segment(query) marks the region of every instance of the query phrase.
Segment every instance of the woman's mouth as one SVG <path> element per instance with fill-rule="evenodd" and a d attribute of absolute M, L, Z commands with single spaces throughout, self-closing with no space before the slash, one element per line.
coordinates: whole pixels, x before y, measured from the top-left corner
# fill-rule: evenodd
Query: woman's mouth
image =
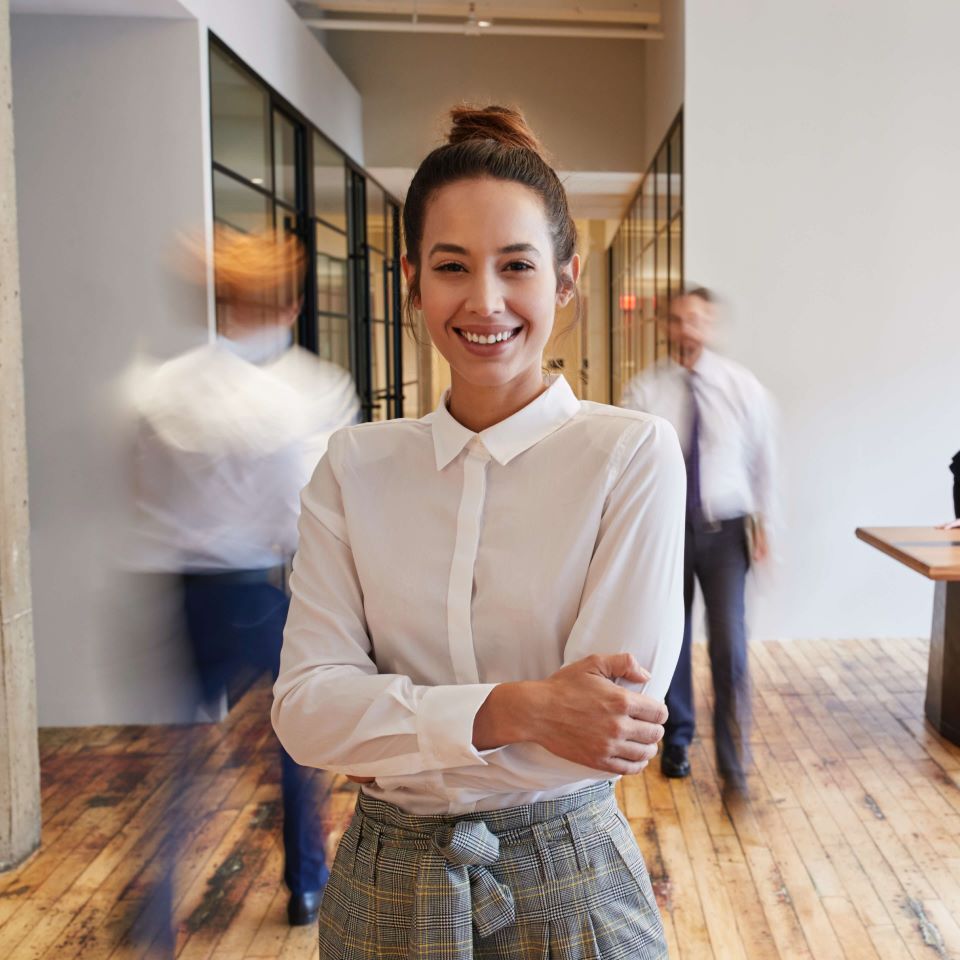
<path fill-rule="evenodd" d="M 495 328 L 487 330 L 468 329 L 456 327 L 453 328 L 458 336 L 463 340 L 471 351 L 483 354 L 497 353 L 521 334 L 522 326 L 507 328 Z"/>

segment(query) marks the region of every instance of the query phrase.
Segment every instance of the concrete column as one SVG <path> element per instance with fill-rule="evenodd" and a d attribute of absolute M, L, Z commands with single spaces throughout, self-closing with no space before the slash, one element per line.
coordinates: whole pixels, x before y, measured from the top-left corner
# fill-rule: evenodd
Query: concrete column
<path fill-rule="evenodd" d="M 0 0 L 0 871 L 26 858 L 40 843 L 40 795 L 29 549 L 29 530 L 21 326 L 13 132 L 9 0 Z"/>

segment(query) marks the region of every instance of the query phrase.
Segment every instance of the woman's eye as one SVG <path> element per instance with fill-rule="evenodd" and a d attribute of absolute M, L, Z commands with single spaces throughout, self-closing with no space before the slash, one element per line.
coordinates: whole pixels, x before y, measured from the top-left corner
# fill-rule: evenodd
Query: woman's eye
<path fill-rule="evenodd" d="M 462 264 L 455 262 L 445 262 L 437 265 L 434 269 L 443 272 L 463 272 L 465 269 Z"/>
<path fill-rule="evenodd" d="M 523 272 L 535 269 L 531 263 L 524 261 L 512 261 L 506 265 L 505 269 L 514 272 Z"/>

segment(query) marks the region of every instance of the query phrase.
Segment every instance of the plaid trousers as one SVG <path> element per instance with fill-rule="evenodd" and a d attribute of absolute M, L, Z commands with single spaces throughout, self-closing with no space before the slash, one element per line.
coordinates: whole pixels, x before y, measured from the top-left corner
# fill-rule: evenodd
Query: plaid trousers
<path fill-rule="evenodd" d="M 457 816 L 417 816 L 403 813 L 398 807 L 361 794 L 350 826 L 342 839 L 321 906 L 319 938 L 321 960 L 646 960 L 668 958 L 662 924 L 645 864 L 628 823 L 618 809 L 611 783 L 602 783 L 551 801 Z"/>

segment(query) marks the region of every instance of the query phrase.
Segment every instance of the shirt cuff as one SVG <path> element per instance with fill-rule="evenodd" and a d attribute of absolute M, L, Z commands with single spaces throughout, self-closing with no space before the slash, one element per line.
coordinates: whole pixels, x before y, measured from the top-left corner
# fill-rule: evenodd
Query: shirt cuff
<path fill-rule="evenodd" d="M 483 757 L 491 751 L 480 752 L 472 745 L 475 716 L 496 684 L 469 684 L 465 685 L 442 685 L 429 688 L 420 702 L 417 712 L 417 734 L 420 753 L 431 768 L 444 768 L 471 765 L 487 765 Z"/>

